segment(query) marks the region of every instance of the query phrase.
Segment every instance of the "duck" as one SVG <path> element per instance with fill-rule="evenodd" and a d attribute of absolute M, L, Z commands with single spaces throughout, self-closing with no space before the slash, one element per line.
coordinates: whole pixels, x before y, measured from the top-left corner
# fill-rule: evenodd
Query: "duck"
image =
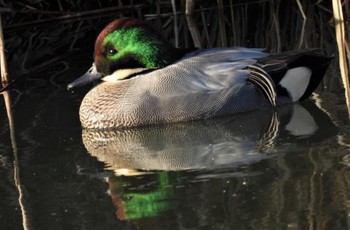
<path fill-rule="evenodd" d="M 320 49 L 298 50 L 275 54 L 268 53 L 265 49 L 238 47 L 202 49 L 186 49 L 176 48 L 163 38 L 161 34 L 150 25 L 140 19 L 126 17 L 116 19 L 110 23 L 101 31 L 96 40 L 92 67 L 83 75 L 67 86 L 69 90 L 79 87 L 96 80 L 101 81 L 87 93 L 80 104 L 79 115 L 82 128 L 91 129 L 99 129 L 122 128 L 157 125 L 180 122 L 187 122 L 251 111 L 273 108 L 305 100 L 310 96 L 320 83 L 332 58 L 322 55 Z"/>

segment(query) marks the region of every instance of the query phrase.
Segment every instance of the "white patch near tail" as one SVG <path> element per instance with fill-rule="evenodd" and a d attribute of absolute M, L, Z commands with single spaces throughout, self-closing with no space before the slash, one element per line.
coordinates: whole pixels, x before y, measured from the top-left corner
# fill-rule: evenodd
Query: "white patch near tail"
<path fill-rule="evenodd" d="M 297 101 L 302 97 L 305 92 L 310 81 L 311 76 L 312 72 L 309 68 L 305 67 L 297 67 L 288 70 L 285 75 L 279 83 L 282 86 L 287 89 L 291 96 L 293 101 Z"/>

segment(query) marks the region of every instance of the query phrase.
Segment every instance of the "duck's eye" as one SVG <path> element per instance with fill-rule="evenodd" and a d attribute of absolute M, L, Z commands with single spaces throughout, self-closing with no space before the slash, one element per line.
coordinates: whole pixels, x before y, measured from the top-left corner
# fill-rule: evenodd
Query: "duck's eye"
<path fill-rule="evenodd" d="M 108 54 L 111 55 L 113 55 L 117 53 L 117 50 L 112 48 L 108 50 Z"/>

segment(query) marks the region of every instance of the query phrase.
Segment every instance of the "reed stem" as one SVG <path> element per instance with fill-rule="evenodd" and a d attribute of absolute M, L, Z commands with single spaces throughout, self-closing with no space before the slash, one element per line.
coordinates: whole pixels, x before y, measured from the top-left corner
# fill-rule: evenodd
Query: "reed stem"
<path fill-rule="evenodd" d="M 17 189 L 18 193 L 18 201 L 20 208 L 22 216 L 22 220 L 23 228 L 25 230 L 27 230 L 29 225 L 28 223 L 28 219 L 27 212 L 25 206 L 25 204 L 23 186 L 20 179 L 20 173 L 18 155 L 18 150 L 15 136 L 15 132 L 14 123 L 11 107 L 11 100 L 9 91 L 6 91 L 2 93 L 4 97 L 5 105 L 6 108 L 9 125 L 10 131 L 10 135 L 12 147 L 14 158 L 14 177 L 15 185 Z"/>
<path fill-rule="evenodd" d="M 7 86 L 9 82 L 8 79 L 7 65 L 6 60 L 5 51 L 4 40 L 2 24 L 1 13 L 0 15 L 0 54 L 1 72 L 1 82 L 3 87 Z"/>
<path fill-rule="evenodd" d="M 185 11 L 187 23 L 192 37 L 195 45 L 198 48 L 202 48 L 202 46 L 200 40 L 200 36 L 198 28 L 193 17 L 194 7 L 194 0 L 186 0 L 186 9 Z"/>
<path fill-rule="evenodd" d="M 343 83 L 345 90 L 345 94 L 348 111 L 349 119 L 350 117 L 350 88 L 349 75 L 347 63 L 346 52 L 346 47 L 345 28 L 342 8 L 341 1 L 339 0 L 332 0 L 334 18 L 336 37 L 337 45 L 338 47 L 339 65 L 340 70 Z"/>

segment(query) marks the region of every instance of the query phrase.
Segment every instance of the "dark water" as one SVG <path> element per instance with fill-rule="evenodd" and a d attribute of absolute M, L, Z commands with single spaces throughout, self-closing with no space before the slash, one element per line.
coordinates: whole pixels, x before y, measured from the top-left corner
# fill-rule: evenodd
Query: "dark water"
<path fill-rule="evenodd" d="M 312 41 L 304 40 L 302 48 L 322 46 L 327 54 L 336 55 L 324 80 L 315 95 L 307 102 L 281 108 L 276 111 L 259 111 L 212 120 L 120 131 L 90 132 L 81 130 L 78 115 L 79 103 L 89 88 L 82 89 L 73 93 L 66 91 L 66 85 L 85 71 L 90 66 L 94 39 L 98 30 L 103 26 L 103 21 L 65 23 L 52 26 L 6 30 L 10 78 L 20 78 L 9 91 L 12 106 L 13 126 L 9 125 L 3 100 L 1 105 L 0 154 L 0 229 L 348 229 L 350 219 L 350 186 L 349 117 L 339 71 L 336 45 L 332 27 L 327 24 L 309 29 L 306 35 L 315 34 Z M 297 48 L 298 43 L 287 39 L 286 34 L 280 44 L 284 50 Z M 252 39 L 246 39 L 246 45 L 254 46 Z M 266 29 L 261 29 L 261 35 L 265 36 Z M 271 49 L 279 49 L 270 42 Z"/>

